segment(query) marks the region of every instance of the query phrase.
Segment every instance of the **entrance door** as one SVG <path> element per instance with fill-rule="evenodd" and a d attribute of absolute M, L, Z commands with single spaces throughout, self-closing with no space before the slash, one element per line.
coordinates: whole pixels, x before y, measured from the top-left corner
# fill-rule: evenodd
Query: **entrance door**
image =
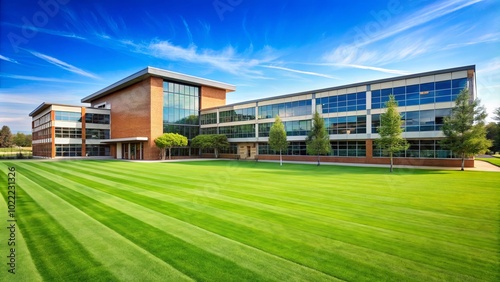
<path fill-rule="evenodd" d="M 247 146 L 247 158 L 250 158 L 251 156 L 251 146 Z"/>

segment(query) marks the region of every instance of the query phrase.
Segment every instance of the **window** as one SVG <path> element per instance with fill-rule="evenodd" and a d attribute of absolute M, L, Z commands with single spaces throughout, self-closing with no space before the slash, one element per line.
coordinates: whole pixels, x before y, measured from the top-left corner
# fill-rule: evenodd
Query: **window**
<path fill-rule="evenodd" d="M 110 122 L 110 115 L 108 114 L 102 114 L 90 113 L 86 113 L 85 117 L 85 121 L 86 123 L 101 124 L 109 124 Z"/>
<path fill-rule="evenodd" d="M 81 144 L 57 144 L 55 145 L 56 151 L 56 156 L 65 157 L 73 157 L 82 156 L 82 148 Z"/>
<path fill-rule="evenodd" d="M 87 127 L 86 132 L 86 139 L 110 139 L 110 130 L 108 129 L 88 129 Z"/>
<path fill-rule="evenodd" d="M 200 124 L 199 105 L 199 87 L 172 82 L 164 81 L 163 86 L 164 103 L 163 106 L 163 133 L 177 133 L 185 136 L 190 140 L 200 133 L 199 122 Z M 205 117 L 205 122 L 212 122 L 215 116 L 208 114 L 210 115 Z M 179 153 L 184 153 L 189 154 L 189 150 L 180 150 Z"/>
<path fill-rule="evenodd" d="M 349 134 L 366 133 L 366 115 L 360 115 L 358 116 L 339 117 L 327 118 L 325 120 L 325 126 L 327 129 L 329 134 Z"/>
<path fill-rule="evenodd" d="M 255 137 L 255 124 L 246 124 L 248 125 L 228 126 L 221 127 L 219 128 L 219 132 L 220 134 L 224 134 L 229 138 L 246 138 Z"/>
<path fill-rule="evenodd" d="M 228 122 L 241 121 L 254 120 L 255 118 L 255 107 L 250 107 L 252 108 L 238 109 L 237 110 L 221 111 L 219 114 L 219 122 L 222 123 Z"/>
<path fill-rule="evenodd" d="M 60 127 L 56 127 L 55 130 L 55 137 L 58 138 L 82 138 L 82 129 L 80 128 L 72 128 Z"/>
<path fill-rule="evenodd" d="M 216 124 L 217 122 L 217 113 L 210 113 L 206 114 L 202 114 L 200 117 L 201 125 L 210 124 Z"/>
<path fill-rule="evenodd" d="M 82 120 L 82 116 L 80 112 L 75 112 L 59 111 L 55 111 L 55 120 L 66 121 L 81 122 Z"/>
<path fill-rule="evenodd" d="M 362 110 L 366 110 L 366 92 L 359 92 L 357 93 L 353 93 L 334 96 L 319 98 L 316 99 L 317 108 L 318 112 L 323 113 L 334 113 L 341 112 Z M 372 101 L 376 100 L 378 101 L 380 100 L 380 96 L 374 98 L 372 95 Z"/>
<path fill-rule="evenodd" d="M 258 118 L 260 119 L 273 118 L 278 115 L 282 118 L 287 117 L 297 116 L 310 115 L 312 111 L 311 107 L 312 107 L 312 100 L 300 100 L 302 101 L 297 101 L 278 104 L 262 106 L 259 106 L 259 113 Z"/>

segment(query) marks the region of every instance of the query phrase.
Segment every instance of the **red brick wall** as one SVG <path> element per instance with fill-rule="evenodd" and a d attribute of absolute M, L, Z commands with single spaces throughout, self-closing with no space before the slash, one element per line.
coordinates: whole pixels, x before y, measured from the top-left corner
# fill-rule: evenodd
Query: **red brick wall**
<path fill-rule="evenodd" d="M 208 108 L 216 107 L 225 105 L 226 103 L 226 90 L 210 87 L 206 86 L 202 86 L 201 89 L 201 98 L 200 109 L 202 110 Z"/>
<path fill-rule="evenodd" d="M 394 164 L 397 165 L 428 166 L 453 167 L 461 167 L 461 159 L 431 159 L 409 158 L 394 158 Z M 377 164 L 390 164 L 390 158 L 375 158 L 353 157 L 340 157 L 324 156 L 320 156 L 320 161 L 323 162 L 346 163 L 354 163 Z M 290 161 L 298 161 L 317 162 L 317 157 L 315 156 L 283 156 L 283 160 Z M 258 160 L 279 160 L 279 156 L 273 155 L 258 155 Z M 469 159 L 465 161 L 465 167 L 474 167 L 474 159 Z"/>
<path fill-rule="evenodd" d="M 142 81 L 106 96 L 93 101 L 93 105 L 105 102 L 111 105 L 111 138 L 148 137 L 148 141 L 143 144 L 144 148 L 144 159 L 158 159 L 158 153 L 157 149 L 154 145 L 154 139 L 162 133 L 163 91 L 162 78 L 149 77 Z M 116 148 L 112 148 L 112 152 L 116 158 Z"/>

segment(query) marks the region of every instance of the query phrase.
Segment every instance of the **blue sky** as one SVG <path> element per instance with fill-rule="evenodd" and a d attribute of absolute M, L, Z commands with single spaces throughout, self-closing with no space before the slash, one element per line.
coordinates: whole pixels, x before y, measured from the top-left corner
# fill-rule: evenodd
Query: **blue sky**
<path fill-rule="evenodd" d="M 420 0 L 340 1 L 212 0 L 131 1 L 23 0 L 0 0 L 0 125 L 8 125 L 12 131 L 31 132 L 31 121 L 27 114 L 43 102 L 80 104 L 80 99 L 148 66 L 152 66 L 237 85 L 236 92 L 228 94 L 228 103 L 341 85 L 420 72 L 475 64 L 477 68 L 478 95 L 490 114 L 500 103 L 500 0 L 458 0 L 430 1 Z"/>

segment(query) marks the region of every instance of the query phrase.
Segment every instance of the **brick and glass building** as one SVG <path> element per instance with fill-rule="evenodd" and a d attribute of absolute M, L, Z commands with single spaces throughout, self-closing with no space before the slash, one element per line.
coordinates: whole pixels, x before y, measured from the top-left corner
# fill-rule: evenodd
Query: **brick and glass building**
<path fill-rule="evenodd" d="M 441 147 L 439 142 L 444 136 L 441 130 L 444 118 L 450 114 L 455 99 L 461 90 L 468 87 L 471 99 L 476 97 L 475 66 L 460 67 L 302 92 L 226 105 L 226 94 L 236 90 L 233 85 L 153 68 L 147 68 L 82 99 L 90 107 L 79 107 L 44 103 L 32 112 L 33 124 L 34 156 L 46 157 L 87 156 L 103 155 L 121 159 L 138 159 L 151 160 L 159 158 L 159 152 L 154 143 L 155 138 L 166 132 L 180 133 L 190 139 L 199 134 L 226 134 L 231 145 L 221 156 L 231 158 L 269 160 L 277 159 L 276 153 L 271 150 L 268 144 L 269 131 L 276 115 L 280 116 L 285 126 L 290 146 L 284 157 L 285 160 L 313 161 L 314 157 L 307 156 L 305 138 L 310 130 L 314 111 L 318 111 L 323 117 L 330 136 L 332 150 L 330 155 L 321 157 L 323 161 L 338 162 L 384 164 L 389 162 L 388 158 L 374 146 L 374 139 L 378 138 L 377 128 L 380 124 L 380 115 L 390 94 L 395 95 L 404 123 L 403 137 L 409 141 L 411 148 L 398 154 L 394 164 L 450 166 L 460 166 L 460 160 L 454 158 L 453 152 Z M 174 150 L 174 156 L 211 156 L 211 152 L 188 147 Z M 473 167 L 473 159 L 468 159 L 465 165 Z M 95 120 L 89 115 L 101 115 Z"/>

